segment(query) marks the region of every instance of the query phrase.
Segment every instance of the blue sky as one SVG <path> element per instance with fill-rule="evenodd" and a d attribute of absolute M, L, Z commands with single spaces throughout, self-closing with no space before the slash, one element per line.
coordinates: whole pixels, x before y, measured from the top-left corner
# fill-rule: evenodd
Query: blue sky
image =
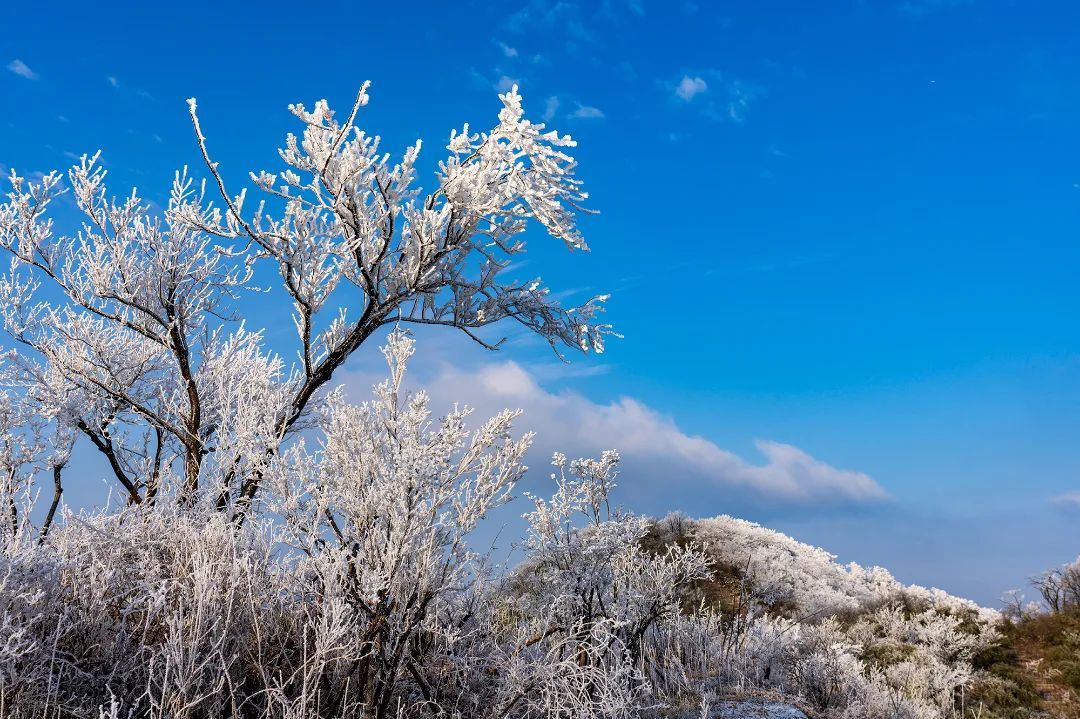
<path fill-rule="evenodd" d="M 149 198 L 162 197 L 174 168 L 199 163 L 183 99 L 197 95 L 203 126 L 227 176 L 242 182 L 246 169 L 274 168 L 274 149 L 295 125 L 285 105 L 325 97 L 343 111 L 364 79 L 374 83 L 360 123 L 397 149 L 422 136 L 429 169 L 451 128 L 492 124 L 500 86 L 518 82 L 529 113 L 578 138 L 580 170 L 600 214 L 584 223 L 592 254 L 570 255 L 556 243 L 533 237 L 526 268 L 572 299 L 610 291 L 609 317 L 626 336 L 604 355 L 561 366 L 539 342 L 518 337 L 496 356 L 453 338 L 421 336 L 419 378 L 469 387 L 480 406 L 519 401 L 556 444 L 569 417 L 590 429 L 568 438 L 570 452 L 617 445 L 627 456 L 622 498 L 633 509 L 658 513 L 681 507 L 690 515 L 741 514 L 825 547 L 847 560 L 887 566 L 903 581 L 931 584 L 990 603 L 1030 574 L 1080 553 L 1080 503 L 1053 500 L 1080 490 L 1080 57 L 1075 48 L 1080 12 L 1074 3 L 941 0 L 804 2 L 702 2 L 523 0 L 508 3 L 250 4 L 150 3 L 107 9 L 72 3 L 29 4 L 8 17 L 0 46 L 0 164 L 28 173 L 67 165 L 70 156 L 102 148 L 116 193 L 135 183 Z M 355 360 L 347 378 L 361 388 L 378 364 L 370 348 Z M 289 331 L 285 312 L 257 317 L 271 330 Z M 790 453 L 764 457 L 755 440 L 776 442 Z"/>

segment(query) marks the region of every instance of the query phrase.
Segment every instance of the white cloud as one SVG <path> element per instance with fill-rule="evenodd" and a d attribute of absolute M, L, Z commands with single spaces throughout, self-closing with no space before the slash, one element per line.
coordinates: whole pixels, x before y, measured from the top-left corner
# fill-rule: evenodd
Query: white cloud
<path fill-rule="evenodd" d="M 16 58 L 7 65 L 7 69 L 13 73 L 28 80 L 37 80 L 39 76 L 28 66 L 21 60 Z"/>
<path fill-rule="evenodd" d="M 582 23 L 580 10 L 576 3 L 559 0 L 552 2 L 548 0 L 533 0 L 506 19 L 505 27 L 513 33 L 534 33 L 540 28 L 560 31 L 569 36 L 572 41 L 583 42 L 592 39 L 592 32 Z"/>
<path fill-rule="evenodd" d="M 517 57 L 519 53 L 517 49 L 501 41 L 497 41 L 497 44 L 500 48 L 504 56 L 508 58 L 512 58 Z"/>
<path fill-rule="evenodd" d="M 106 79 L 109 84 L 114 88 L 119 88 L 120 83 L 117 77 L 113 76 L 107 76 Z"/>
<path fill-rule="evenodd" d="M 605 117 L 605 115 L 600 109 L 593 106 L 589 106 L 578 103 L 577 109 L 568 116 L 575 119 L 601 119 Z"/>
<path fill-rule="evenodd" d="M 703 69 L 694 74 L 684 74 L 679 81 L 673 84 L 669 82 L 658 82 L 657 86 L 668 92 L 673 93 L 677 99 L 701 112 L 703 116 L 716 120 L 741 123 L 746 119 L 747 115 L 760 99 L 766 95 L 766 90 L 758 84 L 735 79 L 726 80 L 719 70 L 712 69 Z"/>
<path fill-rule="evenodd" d="M 519 80 L 506 75 L 502 75 L 495 84 L 495 89 L 501 92 L 507 92 L 512 89 L 513 86 L 519 84 Z"/>
<path fill-rule="evenodd" d="M 685 101 L 689 102 L 697 95 L 706 91 L 708 88 L 706 81 L 700 77 L 684 76 L 675 88 L 676 95 Z"/>
<path fill-rule="evenodd" d="M 552 120 L 555 116 L 558 110 L 560 102 L 558 96 L 549 96 L 545 102 L 545 108 L 541 118 L 545 122 Z"/>
<path fill-rule="evenodd" d="M 721 447 L 709 439 L 684 432 L 675 421 L 630 396 L 607 403 L 597 403 L 573 391 L 552 392 L 542 387 L 528 370 L 512 360 L 465 369 L 445 364 L 419 382 L 431 393 L 436 414 L 461 401 L 475 408 L 477 418 L 485 418 L 506 407 L 525 410 L 517 425 L 520 431 L 536 431 L 537 437 L 528 464 L 542 473 L 553 450 L 572 456 L 594 456 L 604 449 L 615 448 L 624 456 L 621 485 L 625 495 L 641 499 L 652 507 L 671 501 L 681 493 L 706 502 L 719 496 L 726 500 L 770 505 L 799 506 L 873 504 L 889 499 L 886 491 L 865 473 L 835 468 L 794 446 L 772 440 L 759 440 L 754 444 L 765 461 L 757 464 Z M 363 400 L 380 375 L 352 372 L 344 377 L 351 399 Z M 701 513 L 699 507 L 686 507 L 689 514 Z M 409 370 L 414 381 L 419 373 Z M 425 342 L 418 347 L 422 357 Z"/>
<path fill-rule="evenodd" d="M 1080 490 L 1063 493 L 1053 498 L 1051 502 L 1060 509 L 1072 512 L 1080 512 Z"/>

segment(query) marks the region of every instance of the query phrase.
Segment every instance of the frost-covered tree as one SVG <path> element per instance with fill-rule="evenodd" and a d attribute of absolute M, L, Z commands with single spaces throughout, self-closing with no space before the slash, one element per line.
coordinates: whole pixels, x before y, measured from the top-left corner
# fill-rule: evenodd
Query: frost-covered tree
<path fill-rule="evenodd" d="M 536 280 L 504 279 L 510 260 L 525 249 L 520 237 L 532 220 L 571 249 L 588 249 L 575 221 L 587 196 L 574 176 L 573 140 L 527 120 L 516 88 L 503 95 L 497 124 L 489 132 L 453 131 L 430 192 L 424 194 L 416 182 L 419 141 L 395 163 L 355 121 L 368 96 L 365 83 L 345 121 L 338 120 L 325 101 L 289 107 L 303 125 L 302 136 L 288 135 L 279 155 L 286 169 L 249 175 L 262 198 L 248 211 L 247 191 L 231 194 L 209 151 L 192 99 L 189 112 L 211 179 L 197 182 L 184 170 L 176 174 L 164 209 L 158 212 L 134 191 L 118 199 L 109 194 L 98 155 L 86 156 L 68 174 L 71 194 L 84 222 L 74 234 L 57 230 L 48 209 L 64 188 L 56 171 L 32 182 L 11 171 L 9 199 L 0 206 L 0 244 L 13 258 L 0 286 L 0 316 L 17 349 L 9 355 L 13 388 L 63 432 L 76 432 L 104 455 L 130 503 L 153 501 L 166 489 L 187 504 L 205 500 L 240 511 L 256 496 L 269 460 L 312 414 L 340 366 L 382 326 L 413 323 L 453 327 L 487 347 L 498 346 L 480 330 L 503 320 L 516 321 L 557 347 L 601 350 L 610 328 L 597 320 L 604 297 L 565 308 Z M 243 322 L 241 297 L 272 269 L 296 329 L 295 361 L 279 354 Z"/>
<path fill-rule="evenodd" d="M 1043 572 L 1030 580 L 1049 610 L 1056 613 L 1072 608 L 1080 607 L 1080 556 L 1076 560 Z"/>

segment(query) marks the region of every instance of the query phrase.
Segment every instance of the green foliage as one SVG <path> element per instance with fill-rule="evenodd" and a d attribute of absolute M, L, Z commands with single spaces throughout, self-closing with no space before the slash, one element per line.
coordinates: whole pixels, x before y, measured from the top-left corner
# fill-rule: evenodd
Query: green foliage
<path fill-rule="evenodd" d="M 978 678 L 971 684 L 964 698 L 965 707 L 972 708 L 982 707 L 982 716 L 988 719 L 1026 719 L 1039 707 L 1040 698 L 1032 677 L 1022 665 L 1020 655 L 1013 643 L 1010 635 L 1006 634 L 1002 641 L 981 651 L 973 657 L 973 668 L 981 672 Z"/>
<path fill-rule="evenodd" d="M 972 710 L 982 706 L 982 719 L 1026 719 L 1034 717 L 1052 717 L 1056 719 L 1080 719 L 1080 709 L 1074 699 L 1080 687 L 1080 611 L 1069 610 L 1064 612 L 1029 615 L 1005 626 L 1002 641 L 985 649 L 973 658 L 973 668 L 981 672 L 964 697 L 965 706 Z"/>
<path fill-rule="evenodd" d="M 908 644 L 901 644 L 889 642 L 882 642 L 868 647 L 864 650 L 861 657 L 864 664 L 870 667 L 883 670 L 909 659 L 917 651 L 915 646 Z"/>
<path fill-rule="evenodd" d="M 1029 678 L 1020 671 L 1016 669 L 1011 679 L 992 673 L 981 676 L 972 682 L 964 698 L 964 704 L 970 713 L 983 719 L 1027 719 L 1036 716 L 1035 712 L 1039 705 L 1039 696 Z"/>
<path fill-rule="evenodd" d="M 1014 626 L 1013 631 L 1014 641 L 1029 652 L 1033 657 L 1045 663 L 1047 676 L 1075 692 L 1080 691 L 1080 609 L 1072 608 L 1062 612 L 1042 614 L 1026 618 Z"/>

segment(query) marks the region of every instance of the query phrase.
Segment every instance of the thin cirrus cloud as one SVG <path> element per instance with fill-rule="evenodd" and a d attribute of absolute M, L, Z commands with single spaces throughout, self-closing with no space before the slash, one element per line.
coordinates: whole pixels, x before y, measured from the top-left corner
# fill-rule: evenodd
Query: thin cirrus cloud
<path fill-rule="evenodd" d="M 747 113 L 755 102 L 765 94 L 764 89 L 756 85 L 737 81 L 730 84 L 729 91 L 729 97 L 727 105 L 727 115 L 730 120 L 739 123 L 744 121 Z"/>
<path fill-rule="evenodd" d="M 1052 504 L 1059 509 L 1068 512 L 1080 512 L 1080 490 L 1063 493 L 1051 499 Z"/>
<path fill-rule="evenodd" d="M 437 414 L 461 400 L 475 408 L 477 418 L 486 418 L 507 407 L 524 410 L 517 424 L 520 430 L 537 432 L 527 463 L 541 471 L 555 450 L 571 456 L 596 456 L 605 449 L 616 448 L 623 456 L 620 485 L 641 504 L 664 511 L 682 493 L 756 505 L 798 507 L 878 505 L 890 499 L 886 491 L 866 473 L 836 468 L 787 443 L 760 439 L 754 444 L 764 461 L 757 464 L 721 447 L 709 439 L 684 432 L 675 421 L 633 397 L 623 397 L 608 403 L 597 403 L 574 391 L 551 392 L 540 385 L 532 372 L 516 362 L 509 361 L 466 368 L 444 364 L 425 375 L 421 366 L 419 382 L 410 368 L 410 384 L 422 386 L 432 397 L 432 410 Z M 345 385 L 352 399 L 363 400 L 380 375 L 354 372 L 346 374 Z"/>
<path fill-rule="evenodd" d="M 6 66 L 9 71 L 19 76 L 29 80 L 36 80 L 39 78 L 38 74 L 31 69 L 28 65 L 19 58 L 15 58 Z"/>
<path fill-rule="evenodd" d="M 685 74 L 675 83 L 668 82 L 660 83 L 665 92 L 671 92 L 681 105 L 693 107 L 704 116 L 712 119 L 738 123 L 744 122 L 751 109 L 766 93 L 764 88 L 754 83 L 724 78 L 718 70 L 707 70 L 697 74 Z"/>
<path fill-rule="evenodd" d="M 599 108 L 578 103 L 577 108 L 568 116 L 573 119 L 602 119 L 606 116 Z"/>
<path fill-rule="evenodd" d="M 545 122 L 551 121 L 555 117 L 560 105 L 560 99 L 556 96 L 550 96 L 545 101 L 545 108 L 541 118 Z"/>
<path fill-rule="evenodd" d="M 582 42 L 592 39 L 592 33 L 584 24 L 582 11 L 576 3 L 563 0 L 556 2 L 548 2 L 548 0 L 534 0 L 509 16 L 504 25 L 509 32 L 526 34 L 535 32 L 538 28 L 548 30 L 557 30 L 564 33 L 575 42 Z"/>
<path fill-rule="evenodd" d="M 501 75 L 494 85 L 495 89 L 500 92 L 508 92 L 515 86 L 520 84 L 520 80 L 517 78 L 511 77 L 507 75 Z"/>

